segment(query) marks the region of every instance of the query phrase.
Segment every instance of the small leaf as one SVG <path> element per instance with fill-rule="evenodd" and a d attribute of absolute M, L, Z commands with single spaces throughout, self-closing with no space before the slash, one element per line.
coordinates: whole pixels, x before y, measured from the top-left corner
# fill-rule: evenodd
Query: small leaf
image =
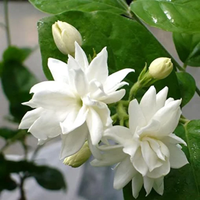
<path fill-rule="evenodd" d="M 20 48 L 13 46 L 11 46 L 7 48 L 3 54 L 3 61 L 5 62 L 12 61 L 16 61 L 20 63 L 21 63 L 31 54 L 32 50 L 33 49 L 27 48 Z"/>
<path fill-rule="evenodd" d="M 46 166 L 35 166 L 34 172 L 31 173 L 31 177 L 32 175 L 36 180 L 39 185 L 46 189 L 53 190 L 67 189 L 66 188 L 66 186 L 65 181 L 61 172 L 54 168 L 53 168 Z"/>
<path fill-rule="evenodd" d="M 200 31 L 200 5 L 199 0 L 136 0 L 138 1 L 133 1 L 131 4 L 131 9 L 138 17 L 151 26 L 159 28 L 168 31 L 174 32 L 178 32 L 183 33 L 181 32 L 192 33 L 199 33 Z"/>
<path fill-rule="evenodd" d="M 178 53 L 179 57 L 184 64 L 187 65 L 191 66 L 198 67 L 200 66 L 200 34 L 195 34 L 177 33 L 173 33 L 173 38 L 176 49 Z"/>
<path fill-rule="evenodd" d="M 119 0 L 115 1 L 111 0 L 56 0 L 58 1 L 50 0 L 29 0 L 36 8 L 44 12 L 46 12 L 52 14 L 58 14 L 66 11 L 75 10 L 91 12 L 100 10 L 107 11 L 120 14 L 126 13 L 124 12 L 128 10 L 128 5 L 126 4 L 124 0 Z"/>
<path fill-rule="evenodd" d="M 196 83 L 193 77 L 189 74 L 185 72 L 177 72 L 176 75 L 177 76 L 180 89 L 180 91 L 182 99 L 182 107 L 184 106 L 191 100 L 195 93 L 196 87 Z"/>

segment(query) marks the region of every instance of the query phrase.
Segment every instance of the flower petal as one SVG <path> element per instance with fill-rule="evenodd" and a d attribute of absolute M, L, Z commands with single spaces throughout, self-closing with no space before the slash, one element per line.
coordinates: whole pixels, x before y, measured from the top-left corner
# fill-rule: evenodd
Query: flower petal
<path fill-rule="evenodd" d="M 127 82 L 122 83 L 124 84 L 122 85 L 118 84 L 126 77 L 128 73 L 136 71 L 134 69 L 130 69 L 126 68 L 128 69 L 123 69 L 114 73 L 110 75 L 109 75 L 104 84 L 104 89 L 106 93 L 111 93 L 115 91 L 119 88 L 123 86 Z M 115 86 L 118 85 L 118 87 Z"/>
<path fill-rule="evenodd" d="M 146 176 L 144 177 L 143 178 L 144 184 L 144 188 L 146 192 L 146 196 L 148 196 L 152 189 L 154 183 L 154 179 L 150 178 Z"/>
<path fill-rule="evenodd" d="M 109 139 L 111 139 L 120 144 L 124 146 L 125 147 L 127 146 L 125 145 L 130 143 L 128 142 L 132 140 L 132 136 L 130 130 L 128 128 L 120 126 L 114 126 L 110 128 L 106 130 L 105 129 L 104 136 L 107 137 Z"/>
<path fill-rule="evenodd" d="M 162 164 L 156 154 L 152 149 L 151 146 L 150 146 L 148 141 L 142 141 L 141 144 L 141 149 L 142 155 L 146 164 L 148 167 L 150 172 L 156 168 L 161 166 Z"/>
<path fill-rule="evenodd" d="M 65 63 L 57 59 L 52 58 L 48 58 L 48 66 L 55 81 L 58 82 L 68 83 L 68 65 Z"/>
<path fill-rule="evenodd" d="M 120 90 L 112 93 L 111 93 L 106 96 L 102 98 L 101 97 L 101 101 L 102 101 L 107 104 L 114 103 L 120 101 L 124 96 L 126 91 L 123 89 Z"/>
<path fill-rule="evenodd" d="M 59 123 L 59 121 L 63 119 L 64 115 L 63 117 L 61 113 L 59 113 L 52 111 L 43 111 L 40 116 L 30 127 L 28 131 L 32 133 L 33 136 L 41 140 L 46 140 L 46 139 L 55 137 L 61 134 L 61 129 Z"/>
<path fill-rule="evenodd" d="M 127 155 L 123 153 L 122 148 L 121 146 L 115 146 L 113 147 L 112 145 L 111 149 L 105 149 L 103 154 L 101 156 L 99 160 L 99 158 L 94 159 L 91 163 L 92 166 L 111 166 L 117 163 L 121 162 L 121 160 L 123 160 Z M 100 149 L 103 150 L 103 148 Z"/>
<path fill-rule="evenodd" d="M 141 127 L 145 125 L 146 124 L 146 120 L 143 114 L 141 107 L 139 105 L 137 100 L 135 99 L 131 101 L 129 105 L 128 111 L 129 115 L 129 126 L 132 133 L 133 134 L 135 133 L 136 129 L 137 126 Z"/>
<path fill-rule="evenodd" d="M 77 105 L 76 107 L 71 107 L 71 109 L 68 109 L 68 112 L 66 117 L 64 121 L 60 123 L 62 129 L 62 133 L 65 134 L 66 134 L 72 131 L 82 125 L 86 120 L 88 112 L 89 111 L 85 105 L 83 105 L 80 109 Z"/>
<path fill-rule="evenodd" d="M 77 63 L 78 63 L 80 68 L 85 72 L 86 72 L 86 68 L 87 70 L 89 64 L 87 58 L 86 54 L 85 53 L 76 41 L 75 44 L 75 59 Z"/>
<path fill-rule="evenodd" d="M 138 149 L 133 157 L 131 157 L 131 161 L 136 170 L 144 176 L 146 175 L 148 171 L 148 167 L 144 160 L 142 156 L 141 150 L 139 147 Z"/>
<path fill-rule="evenodd" d="M 62 146 L 60 154 L 60 159 L 64 159 L 64 158 L 74 154 L 78 151 L 80 150 L 80 149 L 83 145 L 84 144 L 88 134 L 88 130 L 86 124 L 84 123 L 83 125 L 77 128 L 68 134 L 63 135 L 62 133 L 61 137 L 62 135 Z"/>
<path fill-rule="evenodd" d="M 131 161 L 130 163 L 130 158 L 128 155 L 123 161 L 119 163 L 115 169 L 115 172 L 113 186 L 116 189 L 120 189 L 124 187 L 138 172 L 136 171 L 132 165 Z"/>
<path fill-rule="evenodd" d="M 163 195 L 164 189 L 164 177 L 159 177 L 161 178 L 154 179 L 154 182 L 153 187 L 156 192 L 161 195 Z"/>
<path fill-rule="evenodd" d="M 103 84 L 106 80 L 108 76 L 108 72 L 107 59 L 108 56 L 106 48 L 104 48 L 92 61 L 89 66 L 87 70 L 86 76 L 87 74 L 88 81 L 90 81 L 94 79 L 98 81 Z"/>
<path fill-rule="evenodd" d="M 164 87 L 158 94 L 157 92 L 156 99 L 156 110 L 158 110 L 164 106 L 165 104 L 165 102 L 167 97 L 168 91 L 168 87 Z"/>
<path fill-rule="evenodd" d="M 99 144 L 98 143 L 101 139 L 103 133 L 104 127 L 101 119 L 97 112 L 92 108 L 90 108 L 88 113 L 86 121 L 87 123 L 90 135 L 92 144 L 95 145 Z"/>
<path fill-rule="evenodd" d="M 74 95 L 67 86 L 66 84 L 53 81 L 44 81 L 46 82 L 42 82 L 35 85 L 31 88 L 30 93 L 35 93 L 30 101 L 30 103 L 31 103 L 47 109 L 57 110 L 57 109 L 62 107 L 66 107 L 70 104 L 74 104 Z"/>
<path fill-rule="evenodd" d="M 189 163 L 187 159 L 185 154 L 184 153 L 181 149 L 181 146 L 178 146 L 173 144 L 169 144 L 166 146 L 168 146 L 170 153 L 170 164 L 171 168 L 180 168 Z"/>
<path fill-rule="evenodd" d="M 140 106 L 144 116 L 146 119 L 146 121 L 148 121 L 152 118 L 156 111 L 156 91 L 154 86 L 151 86 L 146 93 L 145 93 L 140 102 Z"/>
<path fill-rule="evenodd" d="M 137 198 L 139 195 L 139 193 L 143 185 L 143 176 L 142 178 L 141 174 L 137 173 L 132 179 L 132 194 L 134 198 Z"/>
<path fill-rule="evenodd" d="M 19 129 L 28 129 L 40 116 L 43 110 L 42 108 L 37 108 L 31 111 L 28 111 L 24 116 L 22 119 L 20 124 L 19 125 Z"/>

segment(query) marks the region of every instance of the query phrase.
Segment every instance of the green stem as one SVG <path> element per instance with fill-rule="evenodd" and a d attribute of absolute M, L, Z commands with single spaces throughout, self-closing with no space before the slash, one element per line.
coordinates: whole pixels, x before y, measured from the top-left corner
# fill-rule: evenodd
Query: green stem
<path fill-rule="evenodd" d="M 8 0 L 4 0 L 4 10 L 5 24 L 6 34 L 8 47 L 9 45 L 10 47 L 11 43 L 10 33 L 9 22 L 8 7 Z"/>
<path fill-rule="evenodd" d="M 200 90 L 196 85 L 196 92 L 200 97 Z"/>
<path fill-rule="evenodd" d="M 129 99 L 128 100 L 129 102 L 136 96 L 137 92 L 141 87 L 141 85 L 139 81 L 137 81 L 131 88 L 129 94 Z"/>
<path fill-rule="evenodd" d="M 20 191 L 20 196 L 19 200 L 26 200 L 24 188 L 24 182 L 26 178 L 25 174 L 24 176 L 20 177 L 20 183 L 19 187 Z"/>

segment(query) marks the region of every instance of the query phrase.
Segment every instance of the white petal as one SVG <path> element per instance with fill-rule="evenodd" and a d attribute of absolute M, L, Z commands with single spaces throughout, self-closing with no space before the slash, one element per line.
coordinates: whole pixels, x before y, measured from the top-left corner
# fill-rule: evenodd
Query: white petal
<path fill-rule="evenodd" d="M 87 70 L 87 77 L 90 81 L 94 79 L 98 81 L 103 84 L 106 80 L 108 76 L 108 71 L 107 60 L 108 54 L 106 48 L 104 48 L 92 61 L 89 66 Z"/>
<path fill-rule="evenodd" d="M 146 124 L 146 120 L 142 112 L 141 108 L 138 103 L 136 99 L 135 99 L 131 101 L 129 105 L 128 111 L 129 115 L 129 126 L 132 133 L 133 134 L 135 133 L 137 125 L 138 126 L 142 127 Z"/>
<path fill-rule="evenodd" d="M 62 146 L 60 154 L 60 159 L 64 159 L 64 158 L 74 154 L 80 149 L 85 142 L 86 139 L 88 134 L 88 130 L 86 124 L 84 123 L 83 125 L 74 130 L 68 134 L 62 135 Z"/>
<path fill-rule="evenodd" d="M 133 177 L 137 174 L 137 172 L 132 165 L 131 161 L 130 163 L 130 158 L 128 155 L 115 169 L 114 181 L 113 186 L 115 189 L 119 189 L 123 188 L 126 184 L 128 184 Z"/>
<path fill-rule="evenodd" d="M 143 179 L 144 181 L 144 188 L 146 192 L 146 196 L 148 196 L 152 189 L 154 183 L 154 179 L 148 178 L 150 177 L 145 176 Z"/>
<path fill-rule="evenodd" d="M 146 93 L 145 93 L 140 102 L 140 106 L 142 110 L 143 114 L 147 121 L 149 121 L 155 113 L 156 111 L 156 91 L 154 86 L 151 86 Z"/>
<path fill-rule="evenodd" d="M 102 159 L 102 155 L 100 149 L 99 150 L 98 145 L 92 145 L 91 139 L 89 135 L 88 137 L 88 142 L 89 148 L 92 154 L 95 158 L 99 160 Z"/>
<path fill-rule="evenodd" d="M 174 131 L 178 124 L 181 113 L 180 106 L 181 100 L 178 100 L 171 102 L 164 107 L 159 110 L 154 116 L 153 119 L 159 121 L 161 125 L 160 128 L 159 133 L 155 133 L 155 135 L 157 135 L 159 137 L 167 136 Z"/>
<path fill-rule="evenodd" d="M 87 81 L 85 75 L 81 69 L 75 71 L 74 84 L 78 95 L 81 96 L 85 95 L 86 94 L 88 90 L 88 86 Z"/>
<path fill-rule="evenodd" d="M 176 145 L 172 144 L 168 144 L 167 146 L 168 146 L 170 153 L 170 164 L 171 168 L 180 168 L 189 163 L 184 152 L 181 149 L 181 148 Z"/>
<path fill-rule="evenodd" d="M 41 115 L 30 127 L 28 131 L 32 133 L 35 137 L 42 140 L 46 140 L 46 139 L 55 137 L 61 134 L 61 129 L 59 123 L 61 119 L 62 121 L 63 116 L 59 113 L 58 113 L 51 111 L 44 111 Z"/>
<path fill-rule="evenodd" d="M 144 160 L 142 156 L 141 150 L 138 148 L 138 149 L 133 157 L 131 157 L 131 161 L 136 170 L 144 176 L 146 175 L 148 171 L 148 167 Z"/>
<path fill-rule="evenodd" d="M 76 41 L 75 44 L 75 59 L 83 71 L 85 72 L 88 67 L 89 63 L 88 65 L 88 61 L 86 55 L 82 49 Z"/>
<path fill-rule="evenodd" d="M 40 117 L 41 113 L 43 110 L 42 108 L 37 108 L 31 111 L 28 111 L 24 116 L 22 119 L 20 124 L 19 125 L 19 129 L 27 129 Z"/>
<path fill-rule="evenodd" d="M 70 104 L 74 103 L 74 95 L 67 86 L 66 84 L 53 81 L 45 81 L 47 82 L 42 82 L 37 84 L 31 88 L 30 93 L 35 93 L 30 101 L 33 104 L 38 105 L 38 107 L 42 107 L 48 109 L 57 110 L 57 109 L 62 107 L 66 107 Z"/>
<path fill-rule="evenodd" d="M 130 155 L 132 158 L 134 156 L 136 152 L 139 147 L 139 142 L 138 142 L 134 140 L 131 140 L 131 138 L 128 142 L 124 143 L 124 145 L 123 152 Z"/>
<path fill-rule="evenodd" d="M 90 135 L 92 144 L 95 145 L 99 144 L 98 143 L 101 139 L 103 133 L 104 127 L 102 121 L 100 117 L 96 111 L 94 109 L 90 108 L 88 113 L 87 118 L 86 120 Z"/>
<path fill-rule="evenodd" d="M 164 87 L 158 94 L 157 92 L 156 99 L 156 110 L 158 110 L 164 106 L 165 104 L 165 102 L 167 97 L 168 91 L 168 87 Z"/>
<path fill-rule="evenodd" d="M 164 189 L 164 177 L 160 177 L 160 178 L 154 180 L 154 182 L 153 187 L 156 192 L 161 195 L 163 195 Z"/>
<path fill-rule="evenodd" d="M 143 176 L 142 178 L 141 174 L 137 173 L 132 179 L 132 193 L 134 198 L 137 198 L 139 195 L 139 193 L 142 187 L 143 183 Z"/>
<path fill-rule="evenodd" d="M 124 96 L 126 91 L 123 89 L 120 90 L 109 94 L 107 96 L 101 99 L 104 103 L 108 104 L 117 102 L 121 100 Z"/>
<path fill-rule="evenodd" d="M 81 68 L 79 65 L 79 63 L 70 55 L 68 55 L 68 65 L 69 69 L 78 70 L 82 69 Z"/>
<path fill-rule="evenodd" d="M 112 74 L 108 76 L 108 77 L 104 84 L 104 91 L 105 89 L 106 93 L 110 93 L 113 92 L 119 88 L 123 86 L 119 84 L 127 75 L 128 73 L 133 72 L 135 71 L 132 69 L 130 69 L 126 68 L 128 69 L 123 69 Z M 116 86 L 116 85 L 118 85 L 117 89 Z M 124 83 L 126 84 L 125 81 Z"/>
<path fill-rule="evenodd" d="M 64 121 L 60 123 L 62 129 L 62 133 L 65 134 L 66 134 L 72 131 L 80 126 L 86 121 L 86 116 L 87 118 L 88 111 L 87 107 L 83 105 L 80 109 L 77 105 L 77 107 L 73 107 L 73 104 L 71 108 L 72 109 L 68 109 L 68 112 L 66 117 Z"/>
<path fill-rule="evenodd" d="M 127 155 L 123 153 L 122 148 L 122 147 L 115 146 L 114 148 L 105 150 L 103 154 L 102 154 L 100 159 L 94 159 L 91 163 L 92 166 L 111 166 L 120 162 L 126 157 L 127 157 Z M 103 151 L 103 148 L 102 149 Z"/>
<path fill-rule="evenodd" d="M 108 129 L 104 132 L 104 136 L 108 138 L 109 139 L 111 139 L 120 144 L 124 146 L 125 148 L 127 143 L 128 145 L 130 140 L 131 142 L 132 140 L 132 136 L 130 130 L 128 128 L 121 126 L 114 126 Z"/>
<path fill-rule="evenodd" d="M 164 163 L 159 167 L 157 168 L 152 171 L 147 173 L 147 176 L 150 178 L 155 178 L 153 179 L 159 178 L 166 175 L 170 172 L 170 163 L 168 159 L 165 160 L 167 161 L 161 161 Z"/>
<path fill-rule="evenodd" d="M 142 155 L 149 169 L 149 171 L 151 171 L 156 168 L 161 166 L 162 164 L 163 163 L 159 161 L 159 159 L 156 154 L 152 149 L 150 146 L 148 141 L 142 141 L 141 143 L 141 147 Z"/>
<path fill-rule="evenodd" d="M 68 65 L 65 63 L 57 59 L 51 58 L 49 58 L 48 61 L 48 66 L 55 81 L 58 82 L 68 83 Z"/>
<path fill-rule="evenodd" d="M 180 144 L 185 144 L 183 145 L 187 146 L 186 142 L 184 140 L 172 133 L 173 134 L 170 134 L 168 138 L 167 136 L 164 140 L 165 143 Z"/>

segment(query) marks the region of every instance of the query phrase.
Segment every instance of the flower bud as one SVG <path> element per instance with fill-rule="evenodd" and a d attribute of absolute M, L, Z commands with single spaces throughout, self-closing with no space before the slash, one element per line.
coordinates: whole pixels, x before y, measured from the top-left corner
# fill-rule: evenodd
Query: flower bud
<path fill-rule="evenodd" d="M 81 149 L 76 153 L 71 156 L 68 157 L 64 159 L 63 163 L 66 165 L 68 165 L 72 167 L 78 167 L 85 163 L 89 158 L 91 156 L 91 152 L 89 148 L 88 142 L 85 142 Z"/>
<path fill-rule="evenodd" d="M 156 59 L 150 64 L 149 69 L 149 74 L 155 79 L 163 79 L 167 77 L 171 72 L 173 69 L 173 63 L 172 63 L 170 58 L 162 57 Z"/>
<path fill-rule="evenodd" d="M 52 26 L 52 32 L 54 40 L 55 43 L 58 49 L 64 54 L 69 54 L 73 55 L 75 51 L 75 40 L 81 47 L 82 43 L 82 39 L 81 35 L 77 29 L 71 25 L 65 22 L 60 21 L 56 21 Z"/>

